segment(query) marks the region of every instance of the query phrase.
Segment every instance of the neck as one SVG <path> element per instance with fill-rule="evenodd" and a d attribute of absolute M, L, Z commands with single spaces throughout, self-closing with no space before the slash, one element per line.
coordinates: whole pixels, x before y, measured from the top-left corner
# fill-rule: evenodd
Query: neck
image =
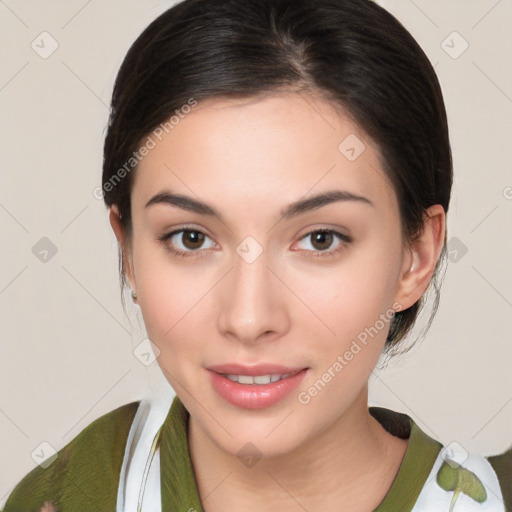
<path fill-rule="evenodd" d="M 189 441 L 191 456 L 199 492 L 205 512 L 244 510 L 248 512 L 263 510 L 285 512 L 302 508 L 308 510 L 367 512 L 376 508 L 389 489 L 402 461 L 408 442 L 392 436 L 370 415 L 367 405 L 367 388 L 366 387 L 350 407 L 337 421 L 292 451 L 282 455 L 261 459 L 253 467 L 245 467 L 236 456 L 222 450 L 189 418 Z"/>

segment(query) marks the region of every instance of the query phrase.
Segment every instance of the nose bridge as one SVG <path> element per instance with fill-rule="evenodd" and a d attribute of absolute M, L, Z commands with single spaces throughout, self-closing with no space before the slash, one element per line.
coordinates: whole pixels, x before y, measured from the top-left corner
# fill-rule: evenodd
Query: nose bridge
<path fill-rule="evenodd" d="M 234 267 L 227 277 L 222 290 L 219 319 L 219 327 L 223 333 L 237 337 L 240 341 L 249 343 L 257 340 L 259 336 L 265 333 L 277 333 L 285 327 L 286 321 L 283 299 L 276 288 L 275 277 L 267 267 L 269 263 L 267 256 L 262 247 L 253 240 L 245 240 L 237 248 L 234 258 Z"/>

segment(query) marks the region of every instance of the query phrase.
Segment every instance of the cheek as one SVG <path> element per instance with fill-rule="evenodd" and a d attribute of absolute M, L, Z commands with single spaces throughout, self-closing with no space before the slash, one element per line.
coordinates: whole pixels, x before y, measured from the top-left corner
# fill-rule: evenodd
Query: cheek
<path fill-rule="evenodd" d="M 304 286 L 303 293 L 308 294 L 308 302 L 315 305 L 315 311 L 327 327 L 309 330 L 309 336 L 314 342 L 314 357 L 311 374 L 299 391 L 297 397 L 298 402 L 309 410 L 311 406 L 330 421 L 334 421 L 340 411 L 348 407 L 364 388 L 382 353 L 392 319 L 393 289 L 395 270 L 382 259 L 365 259 L 361 257 L 359 264 L 348 265 L 323 282 L 324 293 L 320 293 L 320 289 Z M 309 325 L 319 325 L 318 320 L 311 315 Z"/>
<path fill-rule="evenodd" d="M 184 263 L 177 263 L 160 248 L 150 242 L 144 242 L 135 247 L 133 258 L 137 287 L 138 301 L 149 338 L 160 350 L 163 361 L 169 360 L 169 356 L 177 352 L 201 351 L 201 329 L 194 329 L 191 325 L 199 321 L 198 313 L 203 318 L 205 313 L 202 299 L 211 287 L 203 274 L 197 272 L 197 267 L 188 266 Z M 191 337 L 196 341 L 191 343 Z"/>
<path fill-rule="evenodd" d="M 378 247 L 369 246 L 363 250 L 356 251 L 335 269 L 322 275 L 317 274 L 314 287 L 310 281 L 302 280 L 300 292 L 308 304 L 314 305 L 314 311 L 323 322 L 324 326 L 312 315 L 308 315 L 310 326 L 315 326 L 316 330 L 309 330 L 309 337 L 314 340 L 315 353 L 311 375 L 301 388 L 298 400 L 303 405 L 312 404 L 326 415 L 334 417 L 339 409 L 331 406 L 335 403 L 342 408 L 348 405 L 365 386 L 382 353 L 393 315 L 392 305 L 400 267 L 400 244 L 397 236 L 398 244 L 389 244 L 382 240 Z"/>
<path fill-rule="evenodd" d="M 311 267 L 299 272 L 294 269 L 288 270 L 286 281 L 295 283 L 294 291 L 304 304 L 308 305 L 311 312 L 306 313 L 299 322 L 307 322 L 315 331 L 316 339 L 338 350 L 342 349 L 361 333 L 376 325 L 377 329 L 383 333 L 377 338 L 385 340 L 389 324 L 389 317 L 383 326 L 380 320 L 382 313 L 390 317 L 401 264 L 400 251 L 397 245 L 387 244 L 383 241 L 377 248 L 369 245 L 362 250 L 355 250 L 347 254 L 345 259 L 340 259 L 340 263 L 329 268 Z"/>

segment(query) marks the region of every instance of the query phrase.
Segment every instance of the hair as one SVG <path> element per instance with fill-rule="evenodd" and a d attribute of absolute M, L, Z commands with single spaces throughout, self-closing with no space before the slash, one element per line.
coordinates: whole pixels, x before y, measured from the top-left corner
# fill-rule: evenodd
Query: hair
<path fill-rule="evenodd" d="M 423 229 L 427 208 L 438 203 L 448 212 L 452 181 L 452 160 L 445 107 L 438 79 L 426 55 L 412 36 L 394 16 L 370 0 L 184 0 L 163 13 L 148 26 L 130 47 L 123 61 L 114 84 L 109 122 L 105 139 L 102 186 L 106 207 L 116 205 L 128 240 L 131 235 L 131 206 L 130 197 L 137 161 L 134 157 L 145 137 L 186 105 L 209 98 L 243 98 L 286 91 L 319 93 L 347 113 L 377 145 L 384 169 L 397 195 L 404 241 L 409 244 Z M 394 315 L 386 343 L 386 352 L 394 351 L 412 327 L 425 300 L 425 295 L 414 305 Z M 430 284 L 436 291 L 428 328 L 439 304 L 439 269 L 446 256 L 446 235 L 443 249 Z M 124 287 L 124 257 L 120 247 L 120 280 Z"/>

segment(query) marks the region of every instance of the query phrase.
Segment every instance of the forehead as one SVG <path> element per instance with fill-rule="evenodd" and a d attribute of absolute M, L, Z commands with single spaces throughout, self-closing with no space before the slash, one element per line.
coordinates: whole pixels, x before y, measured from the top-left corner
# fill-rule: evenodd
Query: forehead
<path fill-rule="evenodd" d="M 156 144 L 140 162 L 135 177 L 132 201 L 141 203 L 164 189 L 196 196 L 217 204 L 221 199 L 227 208 L 231 199 L 236 207 L 238 199 L 254 198 L 254 202 L 245 206 L 276 208 L 306 194 L 340 187 L 355 194 L 370 196 L 373 202 L 395 203 L 395 194 L 382 168 L 378 149 L 358 125 L 341 109 L 321 97 L 303 93 L 281 93 L 272 95 L 238 99 L 210 99 L 202 102 L 173 120 L 173 124 L 158 132 L 158 137 L 150 135 Z"/>

